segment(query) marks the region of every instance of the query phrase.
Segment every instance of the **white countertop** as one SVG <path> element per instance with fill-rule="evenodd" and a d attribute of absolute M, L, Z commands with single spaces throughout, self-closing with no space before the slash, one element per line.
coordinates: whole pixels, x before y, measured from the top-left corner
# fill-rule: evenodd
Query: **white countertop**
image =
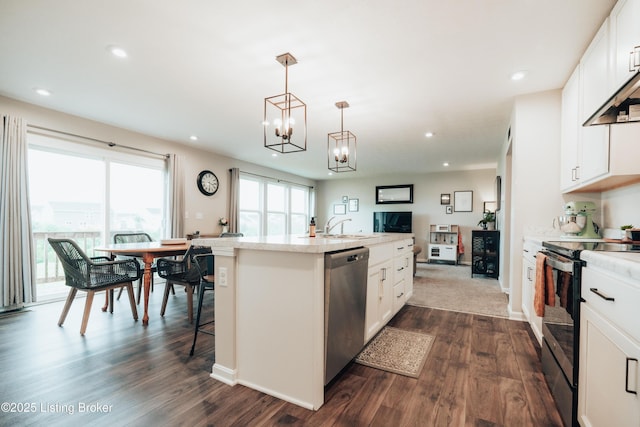
<path fill-rule="evenodd" d="M 609 252 L 585 251 L 580 252 L 580 258 L 587 262 L 587 267 L 592 266 L 596 266 L 602 269 L 606 270 L 623 278 L 634 280 L 640 282 L 640 253 L 618 252 Z"/>
<path fill-rule="evenodd" d="M 193 244 L 210 246 L 214 248 L 232 248 L 288 252 L 321 253 L 391 242 L 415 237 L 413 233 L 373 233 L 369 234 L 356 234 L 334 235 L 325 236 L 320 234 L 312 238 L 305 235 L 291 235 L 247 237 L 203 238 L 193 240 Z"/>

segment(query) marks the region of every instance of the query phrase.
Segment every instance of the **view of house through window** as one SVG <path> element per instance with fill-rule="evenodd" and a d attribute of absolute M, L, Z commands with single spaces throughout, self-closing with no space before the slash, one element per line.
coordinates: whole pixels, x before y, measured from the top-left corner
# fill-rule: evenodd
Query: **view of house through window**
<path fill-rule="evenodd" d="M 297 234 L 302 234 L 307 232 L 310 215 L 310 191 L 308 187 L 266 179 L 246 174 L 240 177 L 239 217 L 239 231 L 247 236 Z"/>
<path fill-rule="evenodd" d="M 31 136 L 28 156 L 29 168 L 29 194 L 32 216 L 32 229 L 37 270 L 38 300 L 41 301 L 67 291 L 64 287 L 46 285 L 50 283 L 58 284 L 64 280 L 64 274 L 55 254 L 48 243 L 47 238 L 72 238 L 90 256 L 103 256 L 105 253 L 94 253 L 93 248 L 104 243 L 111 243 L 114 233 L 131 232 L 147 232 L 155 241 L 162 237 L 165 201 L 164 160 L 123 156 L 121 152 L 114 156 L 105 150 L 83 148 L 75 152 L 56 148 L 56 140 L 48 140 L 46 148 L 37 144 L 43 137 Z M 66 143 L 60 142 L 61 146 L 68 148 Z"/>

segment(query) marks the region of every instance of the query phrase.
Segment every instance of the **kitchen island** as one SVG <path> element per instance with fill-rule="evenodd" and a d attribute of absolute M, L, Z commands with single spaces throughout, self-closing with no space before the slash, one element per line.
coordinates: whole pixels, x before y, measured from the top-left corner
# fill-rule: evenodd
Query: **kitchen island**
<path fill-rule="evenodd" d="M 215 362 L 212 369 L 212 377 L 230 385 L 241 384 L 309 409 L 317 410 L 324 402 L 325 314 L 325 280 L 324 261 L 325 253 L 366 246 L 370 250 L 368 275 L 365 341 L 369 339 L 388 322 L 410 296 L 413 289 L 412 233 L 375 233 L 367 235 L 348 235 L 308 237 L 304 236 L 273 236 L 206 239 L 195 239 L 192 244 L 211 246 L 215 257 L 215 333 Z"/>

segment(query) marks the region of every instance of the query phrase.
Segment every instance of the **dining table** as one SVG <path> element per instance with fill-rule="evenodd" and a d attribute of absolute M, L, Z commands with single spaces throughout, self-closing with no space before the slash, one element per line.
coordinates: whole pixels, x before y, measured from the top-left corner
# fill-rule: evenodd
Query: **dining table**
<path fill-rule="evenodd" d="M 110 253 L 112 258 L 118 255 L 141 258 L 144 264 L 144 278 L 143 282 L 144 288 L 144 308 L 143 325 L 147 326 L 149 321 L 148 310 L 148 306 L 151 283 L 151 269 L 154 259 L 161 257 L 183 255 L 190 246 L 190 242 L 183 239 L 170 239 L 163 241 L 142 242 L 130 243 L 116 243 L 94 248 L 95 251 Z"/>

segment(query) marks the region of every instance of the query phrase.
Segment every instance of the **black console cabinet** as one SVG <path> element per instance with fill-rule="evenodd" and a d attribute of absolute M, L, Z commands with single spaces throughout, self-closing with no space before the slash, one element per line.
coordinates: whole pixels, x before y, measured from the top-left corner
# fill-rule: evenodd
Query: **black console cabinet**
<path fill-rule="evenodd" d="M 489 277 L 498 278 L 499 270 L 499 231 L 472 230 L 472 253 L 471 278 L 475 274 L 481 274 Z"/>

